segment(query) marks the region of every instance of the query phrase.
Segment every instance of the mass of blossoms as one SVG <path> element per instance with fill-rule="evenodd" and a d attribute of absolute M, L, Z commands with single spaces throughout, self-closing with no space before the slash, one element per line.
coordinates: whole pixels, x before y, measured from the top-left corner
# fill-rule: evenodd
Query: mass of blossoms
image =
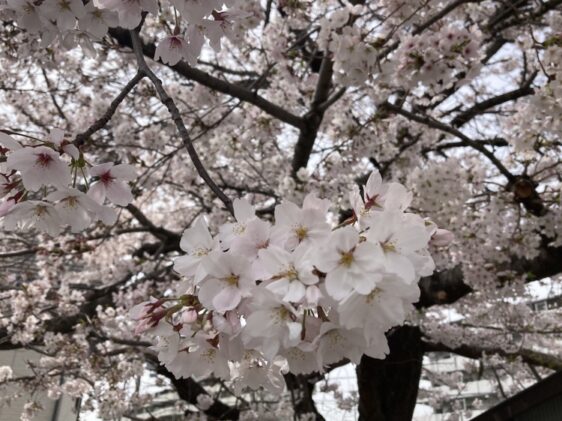
<path fill-rule="evenodd" d="M 128 182 L 136 179 L 135 169 L 132 165 L 108 163 L 91 164 L 72 142 L 65 138 L 65 132 L 54 128 L 47 139 L 24 146 L 6 133 L 0 132 L 0 158 L 4 158 L 0 163 L 0 226 L 7 230 L 35 228 L 52 236 L 60 234 L 66 226 L 70 226 L 71 233 L 78 233 L 89 227 L 92 222 L 99 221 L 106 225 L 113 225 L 117 219 L 116 209 L 108 201 L 114 205 L 125 206 L 134 199 Z"/>
<path fill-rule="evenodd" d="M 156 50 L 156 59 L 161 59 L 163 63 L 174 65 L 183 59 L 195 65 L 206 39 L 216 51 L 221 50 L 221 37 L 237 38 L 236 28 L 253 18 L 253 14 L 247 12 L 243 0 L 172 0 L 159 6 L 158 0 L 92 0 L 86 3 L 79 0 L 64 1 L 48 0 L 37 2 L 26 0 L 2 0 L 0 4 L 0 11 L 7 14 L 6 19 L 12 18 L 16 20 L 19 26 L 31 34 L 40 35 L 42 47 L 58 44 L 67 49 L 80 45 L 89 55 L 96 55 L 93 43 L 107 35 L 109 29 L 119 27 L 127 29 L 135 29 L 141 22 L 147 13 L 154 17 L 160 13 L 160 7 L 172 10 L 175 17 L 174 28 L 169 35 L 161 39 Z"/>
<path fill-rule="evenodd" d="M 301 207 L 287 200 L 275 207 L 273 223 L 257 217 L 249 201 L 238 199 L 233 203 L 236 222 L 223 224 L 213 237 L 203 217 L 199 217 L 183 234 L 180 245 L 187 255 L 176 258 L 174 268 L 184 278 L 177 298 L 155 298 L 134 307 L 131 314 L 138 321 L 136 332 L 157 336 L 158 359 L 177 377 L 205 377 L 212 374 L 225 380 L 232 380 L 237 388 L 247 386 L 253 389 L 262 386 L 273 392 L 283 390 L 282 373 L 289 371 L 294 374 L 321 372 L 330 365 L 347 359 L 358 364 L 363 354 L 382 359 L 389 351 L 385 333 L 393 327 L 402 324 L 419 298 L 418 279 L 433 274 L 434 262 L 427 248 L 432 241 L 446 245 L 451 239 L 451 233 L 408 211 L 412 195 L 400 183 L 384 183 L 376 170 L 369 177 L 362 194 L 355 188 L 350 196 L 354 215 L 334 227 L 329 223 L 331 202 L 308 194 Z"/>
<path fill-rule="evenodd" d="M 358 412 L 360 419 L 411 419 L 419 402 L 438 412 L 455 409 L 472 378 L 487 379 L 498 390 L 483 405 L 506 397 L 562 368 L 562 306 L 562 249 L 562 0 L 321 0 L 0 0 L 0 419 L 6 404 L 28 421 L 59 397 L 81 398 L 81 413 L 92 411 L 102 420 L 163 418 L 251 420 L 323 420 L 323 396 L 342 410 Z M 471 373 L 438 373 L 426 364 L 442 352 L 471 359 Z M 357 375 L 357 390 L 336 385 L 342 369 Z"/>

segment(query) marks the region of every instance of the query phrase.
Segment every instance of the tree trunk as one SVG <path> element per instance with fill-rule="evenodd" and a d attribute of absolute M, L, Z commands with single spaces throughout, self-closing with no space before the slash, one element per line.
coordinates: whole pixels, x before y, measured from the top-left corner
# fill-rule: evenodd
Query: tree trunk
<path fill-rule="evenodd" d="M 357 368 L 357 376 L 359 395 L 359 421 L 411 421 L 415 407 L 424 351 L 421 339 L 421 333 L 418 327 L 408 326 L 402 326 L 390 332 L 387 336 L 389 341 L 390 353 L 384 361 L 364 356 Z"/>
<path fill-rule="evenodd" d="M 318 412 L 313 399 L 314 388 L 318 375 L 295 375 L 291 373 L 288 373 L 284 376 L 287 388 L 290 393 L 296 420 L 300 420 L 304 416 L 314 415 L 313 421 L 325 421 L 324 417 Z"/>

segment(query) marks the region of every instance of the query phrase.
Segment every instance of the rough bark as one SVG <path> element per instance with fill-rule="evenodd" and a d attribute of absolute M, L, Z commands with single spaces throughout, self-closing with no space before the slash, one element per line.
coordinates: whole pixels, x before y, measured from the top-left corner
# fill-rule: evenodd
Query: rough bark
<path fill-rule="evenodd" d="M 357 376 L 359 395 L 359 421 L 411 421 L 416 402 L 419 380 L 420 379 L 424 349 L 419 328 L 411 326 L 402 326 L 392 331 L 388 334 L 390 353 L 385 360 L 379 360 L 364 356 L 357 368 Z"/>

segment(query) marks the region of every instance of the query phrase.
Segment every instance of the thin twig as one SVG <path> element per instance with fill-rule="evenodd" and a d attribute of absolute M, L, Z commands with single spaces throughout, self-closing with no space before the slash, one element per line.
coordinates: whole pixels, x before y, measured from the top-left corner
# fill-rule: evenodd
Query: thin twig
<path fill-rule="evenodd" d="M 95 122 L 85 131 L 75 136 L 73 143 L 78 147 L 82 145 L 95 133 L 105 127 L 115 113 L 118 107 L 132 90 L 145 76 L 142 72 L 138 72 L 127 84 L 115 99 L 111 103 L 109 107 L 100 119 Z"/>
<path fill-rule="evenodd" d="M 209 187 L 222 202 L 230 213 L 234 215 L 234 209 L 231 201 L 212 179 L 200 159 L 194 147 L 186 127 L 181 116 L 181 114 L 174 101 L 168 94 L 164 88 L 162 82 L 152 71 L 147 64 L 144 58 L 142 41 L 140 38 L 138 30 L 132 30 L 130 33 L 133 47 L 140 73 L 148 77 L 153 84 L 161 101 L 168 110 L 175 124 L 186 149 L 198 173 Z"/>

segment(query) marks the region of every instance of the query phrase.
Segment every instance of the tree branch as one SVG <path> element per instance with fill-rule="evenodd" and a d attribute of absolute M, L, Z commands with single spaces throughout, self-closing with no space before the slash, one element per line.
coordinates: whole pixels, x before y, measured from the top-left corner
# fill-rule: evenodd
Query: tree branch
<path fill-rule="evenodd" d="M 473 291 L 471 287 L 464 282 L 461 266 L 460 265 L 453 268 L 435 273 L 431 276 L 422 278 L 419 283 L 421 291 L 420 299 L 417 306 L 426 308 L 434 305 L 443 304 L 451 304 Z M 510 262 L 498 267 L 498 272 L 503 271 L 511 271 L 518 275 L 527 275 L 527 282 L 542 279 L 562 273 L 562 247 L 553 247 L 543 246 L 536 257 L 532 259 L 528 259 L 517 256 L 513 256 Z M 498 279 L 498 286 L 506 282 L 506 279 Z"/>
<path fill-rule="evenodd" d="M 534 90 L 531 86 L 538 72 L 535 71 L 527 81 L 519 88 L 474 104 L 473 106 L 459 114 L 450 122 L 453 127 L 460 127 L 484 111 L 488 109 L 525 96 L 534 94 Z"/>
<path fill-rule="evenodd" d="M 410 120 L 414 121 L 427 126 L 450 134 L 458 138 L 468 146 L 482 153 L 499 171 L 503 175 L 510 181 L 514 181 L 515 177 L 485 146 L 471 139 L 461 131 L 457 129 L 432 118 L 428 116 L 423 116 L 406 110 L 389 102 L 385 102 L 380 106 L 384 109 L 388 110 L 405 117 Z"/>
<path fill-rule="evenodd" d="M 193 405 L 198 406 L 197 397 L 202 394 L 209 395 L 203 386 L 190 377 L 177 379 L 173 374 L 160 364 L 158 360 L 155 357 L 150 360 L 157 368 L 157 373 L 166 377 L 171 381 L 179 396 L 183 400 Z M 239 420 L 240 412 L 236 407 L 231 407 L 218 400 L 215 399 L 212 405 L 207 409 L 203 411 L 206 415 L 212 419 L 221 420 Z"/>
<path fill-rule="evenodd" d="M 441 343 L 424 342 L 424 352 L 451 352 L 461 356 L 473 359 L 479 359 L 486 354 L 490 355 L 492 354 L 499 355 L 506 358 L 515 358 L 520 357 L 524 362 L 532 365 L 545 367 L 557 371 L 562 369 L 562 359 L 556 356 L 528 349 L 521 348 L 520 350 L 514 352 L 510 352 L 498 347 L 489 347 L 477 345 L 463 345 L 455 348 L 449 347 Z"/>
<path fill-rule="evenodd" d="M 241 86 L 215 77 L 190 66 L 184 62 L 180 62 L 174 66 L 168 66 L 178 74 L 188 79 L 196 82 L 213 90 L 239 99 L 254 105 L 274 117 L 290 125 L 299 128 L 304 124 L 302 118 L 267 100 L 253 91 Z M 132 40 L 128 31 L 120 28 L 110 28 L 109 33 L 120 45 L 133 48 Z M 151 59 L 154 59 L 155 48 L 154 44 L 142 44 L 141 50 L 143 55 Z"/>
<path fill-rule="evenodd" d="M 292 161 L 292 173 L 295 178 L 297 173 L 300 168 L 305 168 L 309 160 L 325 111 L 332 102 L 327 101 L 331 85 L 331 81 L 333 73 L 333 63 L 330 57 L 324 53 L 320 70 L 316 88 L 309 112 L 304 117 L 304 125 L 301 129 L 296 145 Z"/>
<path fill-rule="evenodd" d="M 139 72 L 148 77 L 152 82 L 161 101 L 166 107 L 170 113 L 186 149 L 198 173 L 217 197 L 222 201 L 228 211 L 234 216 L 234 212 L 232 202 L 214 182 L 205 168 L 198 155 L 194 147 L 180 112 L 172 98 L 169 96 L 163 86 L 162 82 L 151 70 L 148 66 L 144 58 L 143 47 L 142 41 L 137 30 L 130 31 L 132 45 L 137 61 Z"/>
<path fill-rule="evenodd" d="M 77 135 L 76 136 L 73 142 L 75 146 L 80 147 L 95 133 L 105 127 L 115 113 L 118 107 L 132 90 L 145 76 L 142 72 L 138 72 L 127 84 L 118 95 L 111 103 L 109 107 L 104 114 L 85 131 Z"/>

